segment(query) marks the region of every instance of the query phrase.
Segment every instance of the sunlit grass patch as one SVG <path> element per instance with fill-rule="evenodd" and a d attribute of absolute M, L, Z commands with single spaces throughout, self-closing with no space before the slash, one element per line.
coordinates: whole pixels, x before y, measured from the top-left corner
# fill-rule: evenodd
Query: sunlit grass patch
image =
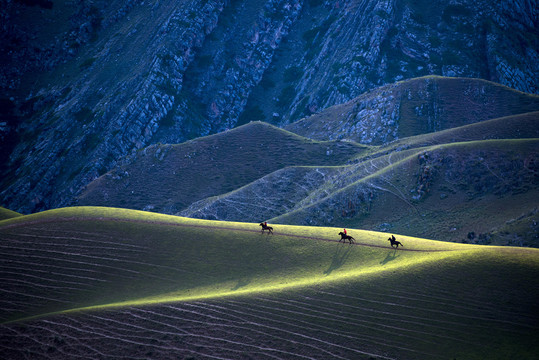
<path fill-rule="evenodd" d="M 391 234 L 347 228 L 349 234 L 355 238 L 355 244 L 339 243 L 338 228 L 273 224 L 274 234 L 261 233 L 258 223 L 238 223 L 191 219 L 130 210 L 92 207 L 76 207 L 56 210 L 0 221 L 0 237 L 4 296 L 0 300 L 2 329 L 27 326 L 54 331 L 71 323 L 90 322 L 93 330 L 120 334 L 126 322 L 142 328 L 187 327 L 191 330 L 188 318 L 194 313 L 196 323 L 206 328 L 206 321 L 234 327 L 233 333 L 250 338 L 256 333 L 286 351 L 286 337 L 296 334 L 301 345 L 322 342 L 338 352 L 345 348 L 353 354 L 387 354 L 386 358 L 434 358 L 449 354 L 454 357 L 477 358 L 485 354 L 490 358 L 525 357 L 534 352 L 530 333 L 536 330 L 539 265 L 539 249 L 485 246 L 436 241 L 394 234 L 404 247 L 391 248 L 386 238 Z M 479 352 L 486 340 L 495 342 Z M 269 327 L 276 338 L 265 334 Z M 340 344 L 337 339 L 351 339 Z"/>
<path fill-rule="evenodd" d="M 261 233 L 258 223 L 238 223 L 191 219 L 132 210 L 94 207 L 76 207 L 49 211 L 4 221 L 3 231 L 8 238 L 20 230 L 38 255 L 41 250 L 50 257 L 50 261 L 59 266 L 58 272 L 75 277 L 81 267 L 87 267 L 93 276 L 100 276 L 107 281 L 93 285 L 99 287 L 90 296 L 78 290 L 69 291 L 63 300 L 69 299 L 69 306 L 44 303 L 41 311 L 60 311 L 81 308 L 95 308 L 144 304 L 254 294 L 261 292 L 278 291 L 381 274 L 396 269 L 404 269 L 447 257 L 457 250 L 467 251 L 471 246 L 429 241 L 410 237 L 398 236 L 405 248 L 398 251 L 390 248 L 385 233 L 349 229 L 349 233 L 357 240 L 355 246 L 338 242 L 340 229 L 333 228 L 274 225 L 274 234 Z M 47 230 L 31 235 L 25 228 L 39 229 L 43 224 Z M 36 305 L 24 311 L 30 316 L 41 307 Z M 56 239 L 62 239 L 66 244 L 58 248 Z M 29 277 L 32 272 L 32 263 L 28 264 Z M 62 280 L 56 275 L 50 279 Z"/>

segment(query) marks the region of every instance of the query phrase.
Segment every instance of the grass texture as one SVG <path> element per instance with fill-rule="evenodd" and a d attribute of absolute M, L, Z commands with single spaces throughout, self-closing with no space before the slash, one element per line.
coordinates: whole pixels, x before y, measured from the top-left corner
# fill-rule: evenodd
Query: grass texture
<path fill-rule="evenodd" d="M 539 249 L 495 247 L 450 243 L 396 235 L 405 247 L 392 249 L 385 233 L 347 229 L 357 242 L 353 245 L 338 243 L 338 228 L 274 225 L 274 235 L 262 234 L 258 224 L 197 220 L 131 210 L 95 207 L 74 207 L 7 219 L 0 222 L 2 291 L 0 352 L 13 356 L 46 350 L 54 354 L 114 357 L 116 350 L 134 355 L 150 351 L 154 358 L 166 358 L 166 348 L 180 356 L 241 358 L 250 354 L 254 358 L 399 358 L 480 358 L 486 354 L 492 358 L 528 358 L 539 349 L 533 339 L 539 329 L 536 298 L 539 294 Z M 109 337 L 120 339 L 121 346 L 112 348 L 96 341 Z M 164 334 L 184 334 L 189 340 L 180 346 Z"/>

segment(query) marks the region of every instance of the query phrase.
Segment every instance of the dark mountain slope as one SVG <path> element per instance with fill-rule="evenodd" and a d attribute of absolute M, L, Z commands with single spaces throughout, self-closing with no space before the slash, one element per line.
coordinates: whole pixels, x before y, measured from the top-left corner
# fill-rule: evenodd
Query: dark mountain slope
<path fill-rule="evenodd" d="M 497 3 L 467 0 L 454 5 L 441 0 L 412 2 L 361 0 L 333 1 L 279 0 L 233 1 L 221 0 L 115 1 L 54 2 L 53 8 L 30 12 L 53 23 L 55 18 L 72 21 L 72 27 L 62 23 L 53 32 L 49 23 L 41 37 L 38 29 L 20 25 L 35 23 L 15 15 L 28 8 L 20 2 L 9 2 L 0 11 L 3 29 L 21 50 L 7 51 L 9 70 L 2 83 L 3 88 L 9 87 L 14 77 L 25 86 L 1 93 L 1 101 L 14 108 L 0 130 L 15 140 L 2 144 L 3 161 L 0 204 L 25 213 L 69 204 L 85 185 L 112 168 L 117 160 L 133 151 L 159 142 L 177 143 L 255 120 L 286 124 L 333 105 L 346 102 L 375 87 L 403 79 L 432 74 L 448 76 L 480 77 L 531 93 L 537 93 L 537 9 L 527 0 Z M 33 38 L 44 39 L 48 33 L 54 37 L 37 45 Z M 29 36 L 17 38 L 17 29 L 30 32 Z M 64 45 L 68 55 L 53 49 Z"/>
<path fill-rule="evenodd" d="M 234 221 L 250 221 L 254 222 L 276 217 L 293 210 L 314 192 L 330 181 L 334 181 L 340 177 L 342 173 L 341 167 L 323 167 L 319 166 L 313 167 L 299 167 L 293 166 L 281 169 L 258 179 L 251 183 L 234 191 L 203 199 L 190 204 L 186 209 L 180 211 L 177 215 L 195 218 Z"/>
<path fill-rule="evenodd" d="M 288 130 L 310 138 L 322 140 L 347 138 L 362 143 L 381 145 L 397 139 L 434 132 L 505 116 L 530 112 L 539 110 L 539 96 L 523 93 L 504 86 L 478 79 L 448 78 L 430 76 L 421 78 L 408 80 L 381 87 L 366 93 L 344 104 L 330 107 L 319 113 L 286 126 Z"/>
<path fill-rule="evenodd" d="M 145 209 L 169 214 L 178 212 L 197 200 L 231 191 L 284 167 L 298 165 L 340 165 L 360 154 L 366 152 L 368 148 L 351 142 L 320 142 L 307 139 L 270 125 L 258 122 L 254 122 L 229 131 L 177 145 L 156 145 L 140 151 L 123 164 L 89 184 L 77 201 L 81 205 L 93 205 L 122 207 L 134 209 Z"/>

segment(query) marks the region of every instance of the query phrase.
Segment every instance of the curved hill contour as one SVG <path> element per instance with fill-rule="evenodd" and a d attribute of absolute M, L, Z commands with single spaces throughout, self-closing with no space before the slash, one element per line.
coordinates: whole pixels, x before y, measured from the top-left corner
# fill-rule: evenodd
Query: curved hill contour
<path fill-rule="evenodd" d="M 285 126 L 286 129 L 303 136 L 320 140 L 349 139 L 360 143 L 372 145 L 382 145 L 394 140 L 458 127 L 491 119 L 531 112 L 539 110 L 539 96 L 525 93 L 489 81 L 478 79 L 427 76 L 393 83 L 371 90 L 343 104 L 332 106 L 318 113 Z"/>
<path fill-rule="evenodd" d="M 274 235 L 260 234 L 257 224 L 204 221 L 121 209 L 84 207 L 57 210 L 0 221 L 2 286 L 0 337 L 0 353 L 7 358 L 40 356 L 47 359 L 74 358 L 150 357 L 155 359 L 195 357 L 299 359 L 303 358 L 384 359 L 493 358 L 531 358 L 539 349 L 535 340 L 539 322 L 536 299 L 539 294 L 539 254 L 537 249 L 476 246 L 433 241 L 396 235 L 405 247 L 397 249 L 389 248 L 388 234 L 348 229 L 356 239 L 355 245 L 338 243 L 337 229 L 274 225 Z"/>
<path fill-rule="evenodd" d="M 506 125 L 512 121 L 511 131 L 532 136 L 537 130 L 537 113 L 497 119 L 437 133 L 415 137 L 407 142 L 397 142 L 372 152 L 367 156 L 359 156 L 352 164 L 338 167 L 288 167 L 259 179 L 235 191 L 196 202 L 178 214 L 190 217 L 234 221 L 258 221 L 269 218 L 273 222 L 302 225 L 341 226 L 397 232 L 414 236 L 450 241 L 468 241 L 488 244 L 528 246 L 537 247 L 537 216 L 538 164 L 539 145 L 537 139 L 523 139 L 493 140 L 499 137 L 509 137 Z M 444 141 L 491 139 L 453 143 L 444 143 Z M 520 223 L 518 227 L 505 228 L 505 223 Z M 511 235 L 503 236 L 507 229 Z"/>
<path fill-rule="evenodd" d="M 356 156 L 367 151 L 369 147 L 349 142 L 332 141 L 328 142 L 311 140 L 262 122 L 252 122 L 238 128 L 222 133 L 197 139 L 176 145 L 155 145 L 140 151 L 123 164 L 89 184 L 78 199 L 78 205 L 107 206 L 120 207 L 161 212 L 170 214 L 178 212 L 195 201 L 234 190 L 272 172 L 288 166 L 301 165 L 339 165 Z"/>
<path fill-rule="evenodd" d="M 21 214 L 8 209 L 1 207 L 0 208 L 0 221 L 3 220 L 19 216 L 23 215 Z"/>

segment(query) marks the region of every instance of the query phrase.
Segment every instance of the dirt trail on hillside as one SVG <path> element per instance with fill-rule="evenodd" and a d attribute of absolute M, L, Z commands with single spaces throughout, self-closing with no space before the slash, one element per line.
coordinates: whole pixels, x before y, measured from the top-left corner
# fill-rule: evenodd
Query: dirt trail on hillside
<path fill-rule="evenodd" d="M 53 219 L 47 219 L 37 220 L 14 224 L 7 225 L 0 227 L 0 229 L 7 229 L 22 226 L 48 223 L 61 222 L 80 221 L 97 220 L 117 222 L 128 222 L 144 224 L 185 227 L 205 229 L 213 229 L 234 231 L 258 233 L 262 236 L 281 236 L 320 241 L 340 243 L 339 239 L 330 239 L 321 237 L 309 236 L 286 233 L 281 233 L 277 231 L 275 235 L 263 234 L 257 229 L 248 230 L 225 226 L 213 226 L 171 223 L 164 221 L 158 221 L 131 219 L 100 217 L 84 216 L 82 217 L 60 217 Z M 437 252 L 454 251 L 452 250 L 436 250 L 414 249 L 410 249 L 403 246 L 398 249 L 400 251 L 431 252 Z M 390 249 L 391 246 L 378 245 L 356 242 L 351 245 L 385 249 Z"/>
<path fill-rule="evenodd" d="M 258 233 L 262 236 L 281 236 L 320 241 L 340 243 L 339 239 L 332 239 L 320 237 L 316 237 L 286 233 L 281 233 L 277 231 L 275 235 L 266 234 L 262 234 L 260 230 L 256 229 L 240 229 L 232 227 L 222 226 L 212 226 L 188 224 L 181 224 L 162 221 L 157 221 L 133 219 L 129 219 L 106 217 L 96 217 L 88 216 L 86 217 L 60 217 L 53 219 L 46 219 L 30 221 L 27 222 L 0 226 L 0 230 L 29 225 L 48 223 L 61 222 L 82 221 L 97 220 L 117 222 L 126 222 L 158 225 L 184 227 L 207 229 L 214 229 L 232 231 Z M 454 251 L 452 250 L 439 250 L 411 249 L 407 248 L 403 246 L 398 248 L 399 251 L 418 252 L 441 252 Z M 378 245 L 355 242 L 356 243 L 346 245 L 353 246 L 359 246 L 375 248 L 391 249 L 391 246 Z"/>

